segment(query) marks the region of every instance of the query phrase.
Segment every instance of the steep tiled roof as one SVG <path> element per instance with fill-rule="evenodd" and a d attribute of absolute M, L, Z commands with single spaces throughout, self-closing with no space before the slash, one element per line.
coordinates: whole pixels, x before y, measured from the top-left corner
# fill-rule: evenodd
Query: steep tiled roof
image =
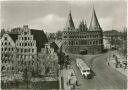
<path fill-rule="evenodd" d="M 94 7 L 93 6 L 93 11 L 91 20 L 89 30 L 93 31 L 96 30 L 101 30 L 101 28 L 96 15 Z"/>
<path fill-rule="evenodd" d="M 40 52 L 41 50 L 42 47 L 43 49 L 45 45 L 48 41 L 47 37 L 44 32 L 45 31 L 41 30 L 31 29 L 31 34 L 34 36 L 34 40 L 36 40 L 37 50 L 37 52 Z"/>
<path fill-rule="evenodd" d="M 16 42 L 16 40 L 18 39 L 18 35 L 20 34 L 11 34 L 13 33 L 9 34 L 11 33 L 7 34 L 11 37 L 14 42 Z"/>
<path fill-rule="evenodd" d="M 71 12 L 71 10 L 68 16 L 68 17 L 65 28 L 66 30 L 69 29 L 74 30 L 75 28 L 74 23 L 72 17 Z"/>

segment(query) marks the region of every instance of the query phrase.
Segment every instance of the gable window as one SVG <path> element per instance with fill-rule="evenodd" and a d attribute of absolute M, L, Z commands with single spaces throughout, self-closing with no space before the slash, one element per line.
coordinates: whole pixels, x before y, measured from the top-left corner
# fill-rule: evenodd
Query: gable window
<path fill-rule="evenodd" d="M 7 57 L 7 54 L 5 54 L 5 57 Z"/>
<path fill-rule="evenodd" d="M 24 32 L 25 35 L 27 35 L 27 32 Z"/>
<path fill-rule="evenodd" d="M 5 51 L 7 51 L 7 48 L 5 48 Z"/>
<path fill-rule="evenodd" d="M 25 43 L 25 46 L 27 46 L 27 43 Z"/>
<path fill-rule="evenodd" d="M 7 37 L 5 37 L 4 40 L 7 40 Z"/>
<path fill-rule="evenodd" d="M 23 52 L 23 49 L 21 49 L 21 52 Z"/>
<path fill-rule="evenodd" d="M 7 45 L 7 42 L 5 42 L 5 45 Z"/>
<path fill-rule="evenodd" d="M 27 40 L 27 37 L 25 37 L 25 40 Z"/>
<path fill-rule="evenodd" d="M 25 52 L 27 52 L 27 49 L 25 49 Z"/>
<path fill-rule="evenodd" d="M 29 52 L 31 52 L 31 49 L 29 49 Z"/>
<path fill-rule="evenodd" d="M 13 47 L 12 50 L 13 52 Z"/>
<path fill-rule="evenodd" d="M 32 49 L 32 52 L 34 52 L 34 49 Z"/>
<path fill-rule="evenodd" d="M 1 69 L 3 70 L 1 71 L 6 70 L 6 67 L 4 65 Z"/>
<path fill-rule="evenodd" d="M 33 45 L 31 42 L 31 47 Z"/>
<path fill-rule="evenodd" d="M 14 67 L 12 67 L 12 70 L 14 70 Z"/>
<path fill-rule="evenodd" d="M 10 51 L 10 48 L 7 49 Z"/>

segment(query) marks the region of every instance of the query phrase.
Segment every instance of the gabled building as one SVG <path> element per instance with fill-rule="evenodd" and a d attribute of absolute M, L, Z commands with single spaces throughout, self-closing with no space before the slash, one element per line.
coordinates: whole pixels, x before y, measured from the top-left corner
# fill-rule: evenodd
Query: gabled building
<path fill-rule="evenodd" d="M 16 46 L 15 41 L 16 43 L 16 39 L 18 39 L 18 35 L 20 34 L 4 34 L 1 39 L 1 64 L 2 62 L 1 67 L 2 75 L 7 74 L 5 75 L 9 74 L 7 75 L 14 73 L 15 72 L 16 58 L 16 47 L 15 49 Z"/>
<path fill-rule="evenodd" d="M 69 13 L 68 18 L 66 23 L 66 27 L 65 25 L 62 37 L 63 42 L 62 47 L 64 52 L 76 54 L 93 54 L 102 53 L 103 49 L 103 32 L 98 21 L 95 11 L 94 7 L 93 10 L 93 11 L 91 20 L 90 25 L 88 30 L 87 25 L 83 20 L 80 23 L 80 24 L 78 28 L 75 28 L 72 17 L 71 12 Z"/>
<path fill-rule="evenodd" d="M 38 64 L 38 60 L 37 57 L 39 52 L 41 52 L 41 48 L 44 48 L 46 43 L 48 42 L 47 36 L 45 34 L 43 30 L 29 29 L 27 25 L 24 25 L 23 28 L 18 29 L 18 33 L 16 32 L 17 28 L 13 34 L 13 32 L 9 33 L 3 35 L 1 41 L 1 55 L 2 55 L 1 59 L 2 65 L 1 63 L 2 69 L 1 67 L 2 74 L 10 75 L 8 73 L 12 74 L 15 73 L 23 72 L 26 68 L 27 69 L 33 72 L 36 72 L 38 67 L 37 68 Z"/>
<path fill-rule="evenodd" d="M 41 48 L 44 48 L 44 44 L 48 42 L 47 38 L 43 31 L 39 30 L 31 29 L 29 29 L 27 25 L 24 25 L 22 29 L 22 31 L 20 35 L 18 35 L 18 39 L 16 41 L 16 46 L 17 54 L 16 52 L 17 66 L 17 71 L 23 72 L 26 68 L 34 72 L 38 71 L 37 70 L 37 56 L 38 54 L 41 50 Z"/>

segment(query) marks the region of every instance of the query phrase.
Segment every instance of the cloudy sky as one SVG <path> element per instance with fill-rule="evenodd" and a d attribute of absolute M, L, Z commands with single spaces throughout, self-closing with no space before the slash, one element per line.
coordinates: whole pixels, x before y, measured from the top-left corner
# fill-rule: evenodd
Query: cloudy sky
<path fill-rule="evenodd" d="M 25 1 L 21 0 L 23 1 L 2 1 L 1 4 L 1 16 L 2 28 L 9 29 L 15 27 L 21 27 L 24 25 L 29 25 L 30 28 L 41 29 L 42 29 L 47 32 L 55 32 L 59 30 L 63 30 L 69 11 L 71 8 L 72 15 L 75 25 L 75 27 L 78 27 L 79 23 L 82 19 L 87 22 L 87 24 L 89 27 L 92 14 L 92 7 L 93 5 L 91 0 L 81 1 L 79 0 L 78 2 L 77 0 L 73 1 L 38 1 Z M 127 6 L 126 1 L 122 0 L 94 0 L 96 1 L 93 0 L 94 5 L 99 22 L 103 30 L 109 30 L 113 28 L 121 31 L 122 27 L 126 26 L 127 16 Z"/>

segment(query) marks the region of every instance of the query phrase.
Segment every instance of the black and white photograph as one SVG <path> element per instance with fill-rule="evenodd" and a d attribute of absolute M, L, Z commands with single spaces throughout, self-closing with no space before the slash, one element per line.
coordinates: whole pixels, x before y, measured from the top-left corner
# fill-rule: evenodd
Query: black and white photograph
<path fill-rule="evenodd" d="M 1 8 L 0 9 L 0 28 L 1 26 L 0 38 L 1 48 L 0 53 L 1 81 L 1 90 L 65 90 L 117 90 L 127 90 L 127 71 L 128 67 L 127 56 L 127 0 L 1 0 L 0 3 Z"/>

